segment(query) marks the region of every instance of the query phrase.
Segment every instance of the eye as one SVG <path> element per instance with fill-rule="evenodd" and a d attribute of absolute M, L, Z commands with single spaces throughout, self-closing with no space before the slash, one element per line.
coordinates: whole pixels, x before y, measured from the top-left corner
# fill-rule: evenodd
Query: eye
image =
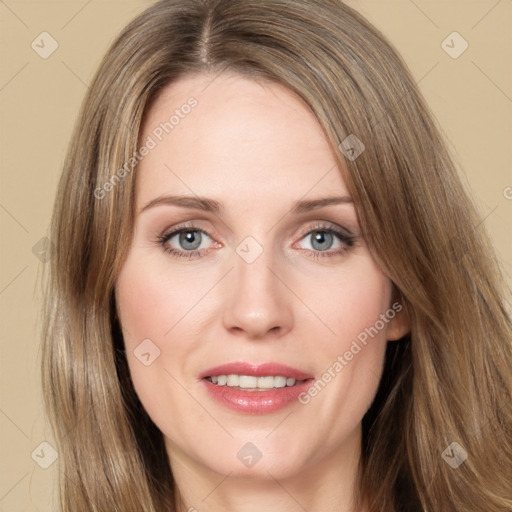
<path fill-rule="evenodd" d="M 306 233 L 301 239 L 306 241 L 306 247 L 301 247 L 311 253 L 314 258 L 325 257 L 330 257 L 342 254 L 355 244 L 355 237 L 351 234 L 326 225 L 317 225 Z"/>
<path fill-rule="evenodd" d="M 180 247 L 185 250 L 195 250 L 199 249 L 202 244 L 207 236 L 204 231 L 194 230 L 181 230 L 181 231 L 170 237 L 168 241 L 171 242 L 173 238 L 177 238 L 177 242 Z"/>
<path fill-rule="evenodd" d="M 158 243 L 162 246 L 164 251 L 171 254 L 176 257 L 181 257 L 190 259 L 198 256 L 209 247 L 208 239 L 211 243 L 211 239 L 207 232 L 196 226 L 190 224 L 176 227 L 170 232 L 165 233 L 158 237 Z"/>

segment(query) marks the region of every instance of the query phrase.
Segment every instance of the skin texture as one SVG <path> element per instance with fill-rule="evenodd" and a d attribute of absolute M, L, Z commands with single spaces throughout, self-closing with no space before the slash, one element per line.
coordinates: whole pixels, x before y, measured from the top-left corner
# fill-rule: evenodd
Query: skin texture
<path fill-rule="evenodd" d="M 229 73 L 215 77 L 203 74 L 184 78 L 166 88 L 149 111 L 140 134 L 141 143 L 192 95 L 199 102 L 142 160 L 137 170 L 136 207 L 138 212 L 153 199 L 166 195 L 204 196 L 224 203 L 224 209 L 216 213 L 170 205 L 152 206 L 136 216 L 134 238 L 116 285 L 116 297 L 132 379 L 138 396 L 153 421 L 164 434 L 168 455 L 180 494 L 181 510 L 250 512 L 315 510 L 350 511 L 361 438 L 361 420 L 375 396 L 381 374 L 387 340 L 399 339 L 409 327 L 401 312 L 388 322 L 306 406 L 296 402 L 282 410 L 266 415 L 248 415 L 231 411 L 211 399 L 198 375 L 208 368 L 232 361 L 283 363 L 315 375 L 317 379 L 349 349 L 353 340 L 391 307 L 392 283 L 379 269 L 361 237 L 356 211 L 353 203 L 332 205 L 301 214 L 290 213 L 294 201 L 349 195 L 333 153 L 313 114 L 299 98 L 281 85 L 258 82 Z M 157 239 L 185 221 L 209 233 L 202 236 L 200 256 L 190 259 L 172 257 Z M 329 227 L 354 234 L 354 244 L 349 247 L 335 236 L 315 250 L 314 235 Z M 248 235 L 254 238 L 264 251 L 250 264 L 235 249 Z M 145 338 L 157 347 L 161 354 L 147 367 L 133 353 Z M 236 455 L 250 441 L 263 454 L 256 464 L 247 468 Z M 189 245 L 180 244 L 178 233 L 165 244 L 185 253 Z"/>

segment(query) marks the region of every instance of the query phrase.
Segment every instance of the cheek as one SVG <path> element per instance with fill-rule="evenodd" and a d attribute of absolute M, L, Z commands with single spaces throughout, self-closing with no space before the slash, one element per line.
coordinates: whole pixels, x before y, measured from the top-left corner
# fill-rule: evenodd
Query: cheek
<path fill-rule="evenodd" d="M 310 295 L 311 303 L 315 305 L 315 310 L 327 328 L 316 322 L 324 336 L 316 336 L 318 351 L 314 353 L 318 362 L 317 382 L 301 399 L 301 403 L 309 410 L 308 414 L 325 424 L 334 426 L 327 435 L 326 444 L 338 438 L 348 436 L 350 429 L 358 425 L 374 398 L 380 381 L 387 342 L 386 329 L 394 314 L 390 304 L 392 289 L 391 283 L 369 259 L 365 259 L 360 266 L 355 265 L 335 278 L 323 283 L 323 289 L 329 291 Z M 312 323 L 303 323 L 303 328 L 313 334 Z"/>
<path fill-rule="evenodd" d="M 388 309 L 391 296 L 391 287 L 385 279 L 376 274 L 373 279 L 363 280 L 365 279 L 351 280 L 343 283 L 342 287 L 336 296 L 331 298 L 328 314 L 338 338 L 340 338 L 346 343 L 358 338 L 364 342 L 364 334 L 379 321 L 380 316 Z M 385 335 L 385 330 L 379 322 L 381 335 Z"/>
<path fill-rule="evenodd" d="M 380 270 L 370 258 L 366 257 L 355 260 L 343 270 L 336 273 L 315 276 L 314 285 L 308 280 L 304 281 L 304 287 L 300 292 L 302 296 L 307 297 L 312 311 L 317 318 L 308 322 L 311 326 L 315 325 L 323 335 L 318 337 L 325 339 L 323 346 L 327 348 L 327 352 L 332 354 L 332 350 L 347 350 L 355 338 L 363 342 L 372 339 L 381 339 L 386 337 L 386 328 L 390 320 L 382 322 L 381 317 L 389 310 L 392 290 L 391 282 Z M 373 333 L 372 337 L 368 337 L 368 329 Z M 377 327 L 378 334 L 375 334 L 373 326 Z"/>
<path fill-rule="evenodd" d="M 186 314 L 193 299 L 197 300 L 197 293 L 192 286 L 184 287 L 176 283 L 176 278 L 172 284 L 169 278 L 148 259 L 138 258 L 133 254 L 126 262 L 119 276 L 116 286 L 116 304 L 122 330 L 129 368 L 134 387 L 143 405 L 149 411 L 161 410 L 163 397 L 172 402 L 174 394 L 164 391 L 173 385 L 172 375 L 176 373 L 171 360 L 185 361 L 184 344 L 173 343 L 171 352 L 170 345 L 172 337 L 180 328 L 173 328 Z"/>
<path fill-rule="evenodd" d="M 179 273 L 170 274 L 169 270 L 155 264 L 151 258 L 137 258 L 136 254 L 126 262 L 119 276 L 116 287 L 116 301 L 126 343 L 131 344 L 139 342 L 146 337 L 162 343 L 169 338 L 168 333 L 187 313 L 194 305 L 204 291 L 204 286 L 199 279 L 182 278 Z"/>

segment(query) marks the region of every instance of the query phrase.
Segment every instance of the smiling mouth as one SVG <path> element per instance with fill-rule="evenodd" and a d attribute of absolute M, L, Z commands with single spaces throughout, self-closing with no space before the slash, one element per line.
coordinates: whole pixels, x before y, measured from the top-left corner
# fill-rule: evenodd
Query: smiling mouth
<path fill-rule="evenodd" d="M 286 377 L 278 375 L 276 376 L 255 376 L 230 374 L 228 375 L 209 376 L 204 379 L 217 386 L 223 386 L 231 388 L 235 390 L 244 391 L 266 391 L 297 386 L 311 379 L 297 380 L 294 378 Z"/>

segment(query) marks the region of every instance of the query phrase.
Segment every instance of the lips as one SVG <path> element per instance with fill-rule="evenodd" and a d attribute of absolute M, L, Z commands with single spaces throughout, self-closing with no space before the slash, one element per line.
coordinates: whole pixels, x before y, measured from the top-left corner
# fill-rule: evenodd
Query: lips
<path fill-rule="evenodd" d="M 214 367 L 206 370 L 199 375 L 208 395 L 217 403 L 223 407 L 242 414 L 258 415 L 272 413 L 297 403 L 299 395 L 305 392 L 314 382 L 313 376 L 307 372 L 278 363 L 253 364 L 241 362 L 235 362 Z M 242 375 L 255 377 L 278 376 L 296 380 L 295 385 L 265 389 L 251 390 L 214 384 L 211 377 L 235 375 Z"/>
<path fill-rule="evenodd" d="M 233 374 L 259 377 L 268 376 L 282 376 L 288 378 L 293 378 L 298 381 L 305 380 L 313 378 L 313 375 L 295 368 L 285 365 L 279 363 L 271 362 L 259 364 L 254 364 L 243 362 L 233 362 L 210 368 L 202 372 L 198 377 L 203 379 L 208 377 Z"/>

